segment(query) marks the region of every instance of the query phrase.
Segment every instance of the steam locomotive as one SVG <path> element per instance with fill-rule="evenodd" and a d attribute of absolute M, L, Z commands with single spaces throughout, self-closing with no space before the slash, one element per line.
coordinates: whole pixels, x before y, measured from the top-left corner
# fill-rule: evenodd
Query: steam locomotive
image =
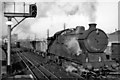
<path fill-rule="evenodd" d="M 44 42 L 46 46 L 47 45 L 44 50 L 40 50 L 42 49 L 40 45 L 42 43 L 39 41 L 28 41 L 20 42 L 20 46 L 24 46 L 27 47 L 27 51 L 29 47 L 29 49 L 35 51 L 35 50 L 40 51 L 39 55 L 45 55 L 43 56 L 49 58 L 48 60 L 56 61 L 57 64 L 62 64 L 62 66 L 63 66 L 65 62 L 73 62 L 78 64 L 82 66 L 83 66 L 84 69 L 103 69 L 107 67 L 107 71 L 108 70 L 112 71 L 117 69 L 119 65 L 118 64 L 115 60 L 108 59 L 106 55 L 105 50 L 107 48 L 108 42 L 108 37 L 106 33 L 102 30 L 96 27 L 97 24 L 93 23 L 91 24 L 89 24 L 89 29 L 85 30 L 85 27 L 83 26 L 77 26 L 76 28 L 68 29 L 63 30 L 56 33 L 52 37 L 48 37 L 47 42 L 48 43 Z M 45 51 L 46 49 L 46 53 Z M 103 72 L 105 72 L 104 70 Z"/>
<path fill-rule="evenodd" d="M 87 30 L 85 30 L 84 26 L 78 26 L 75 28 L 71 29 L 67 29 L 60 31 L 55 34 L 54 35 L 53 37 L 49 37 L 48 40 L 48 46 L 47 53 L 54 54 L 59 60 L 66 59 L 73 61 L 75 61 L 75 62 L 80 64 L 84 66 L 84 68 L 93 68 L 98 69 L 105 66 L 112 68 L 110 67 L 116 67 L 117 65 L 115 61 L 107 59 L 105 52 L 104 52 L 107 47 L 108 43 L 108 38 L 106 34 L 103 30 L 96 28 L 96 25 L 98 24 L 92 23 L 94 24 L 89 24 L 89 29 Z"/>

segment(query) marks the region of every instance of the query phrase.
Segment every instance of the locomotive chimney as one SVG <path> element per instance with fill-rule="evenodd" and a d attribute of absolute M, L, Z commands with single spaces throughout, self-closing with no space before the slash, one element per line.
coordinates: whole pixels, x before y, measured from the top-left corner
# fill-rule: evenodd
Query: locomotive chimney
<path fill-rule="evenodd" d="M 95 29 L 97 24 L 95 23 L 90 23 L 89 25 L 89 29 Z"/>

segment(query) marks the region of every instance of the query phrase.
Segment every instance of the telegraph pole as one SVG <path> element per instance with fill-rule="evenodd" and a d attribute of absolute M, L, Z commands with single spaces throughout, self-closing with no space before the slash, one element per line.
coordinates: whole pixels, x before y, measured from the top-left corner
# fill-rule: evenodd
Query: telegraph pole
<path fill-rule="evenodd" d="M 65 31 L 66 28 L 66 24 L 64 22 L 64 26 L 63 27 Z"/>
<path fill-rule="evenodd" d="M 49 29 L 47 29 L 47 49 L 48 51 L 48 47 L 49 39 Z"/>
<path fill-rule="evenodd" d="M 47 29 L 47 38 L 49 38 L 49 29 Z"/>

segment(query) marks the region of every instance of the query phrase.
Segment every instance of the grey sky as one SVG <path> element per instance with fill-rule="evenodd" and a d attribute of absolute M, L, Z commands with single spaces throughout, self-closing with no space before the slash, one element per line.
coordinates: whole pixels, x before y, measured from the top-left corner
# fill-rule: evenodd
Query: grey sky
<path fill-rule="evenodd" d="M 77 26 L 78 25 L 82 25 L 86 27 L 87 30 L 88 26 L 88 23 L 92 22 L 96 22 L 98 25 L 97 27 L 102 29 L 106 32 L 109 33 L 114 32 L 115 28 L 119 29 L 118 28 L 118 0 L 91 0 L 96 3 L 95 4 L 96 7 L 94 9 L 88 8 L 89 6 L 90 8 L 89 3 L 84 3 L 88 5 L 81 6 L 82 3 L 83 5 L 83 2 L 80 2 L 80 0 L 76 0 L 73 4 L 73 0 L 70 0 L 69 3 L 63 1 L 62 4 L 59 2 L 59 0 L 56 1 L 52 0 L 54 2 L 49 2 L 50 0 L 47 1 L 43 3 L 43 2 L 44 1 L 40 0 L 42 2 L 38 2 L 38 0 L 34 1 L 37 3 L 38 9 L 38 14 L 36 18 L 34 19 L 27 19 L 20 24 L 16 29 L 14 29 L 13 33 L 20 33 L 19 37 L 24 37 L 22 36 L 26 34 L 26 38 L 29 34 L 33 38 L 35 33 L 40 39 L 40 37 L 42 38 L 46 37 L 46 30 L 49 29 L 50 29 L 50 35 L 53 35 L 55 32 L 63 29 L 63 24 L 66 23 L 66 27 L 69 28 L 73 28 Z M 2 22 L 2 25 L 0 25 L 0 33 L 2 29 L 3 34 L 6 34 L 7 32 L 7 27 L 5 23 L 7 21 L 6 18 L 3 17 L 0 12 L 1 21 L 0 22 Z M 86 2 L 92 1 L 90 0 L 83 0 Z M 2 12 L 2 8 L 0 6 L 0 11 L 1 13 Z M 14 22 L 16 21 L 12 20 L 14 24 L 16 23 Z M 79 6 L 79 11 L 78 8 L 78 4 Z M 67 16 L 66 13 L 69 13 Z M 91 18 L 94 20 L 92 20 L 90 21 Z M 28 1 L 26 0 L 25 0 L 23 1 Z M 16 0 L 18 1 L 20 0 Z M 90 18 L 88 17 L 92 17 Z M 79 2 L 79 5 L 78 3 Z"/>

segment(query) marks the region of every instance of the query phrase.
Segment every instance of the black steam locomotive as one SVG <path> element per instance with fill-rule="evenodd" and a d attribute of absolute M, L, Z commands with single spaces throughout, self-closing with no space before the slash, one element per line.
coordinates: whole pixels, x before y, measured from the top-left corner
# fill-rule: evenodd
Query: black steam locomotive
<path fill-rule="evenodd" d="M 93 23 L 94 24 L 89 24 L 89 29 L 85 30 L 85 27 L 83 26 L 77 26 L 76 28 L 68 29 L 63 30 L 56 33 L 52 37 L 48 37 L 47 42 L 45 41 L 21 41 L 21 42 L 17 44 L 17 46 L 23 48 L 28 51 L 32 51 L 37 54 L 43 56 L 46 60 L 47 61 L 45 64 L 50 62 L 51 63 L 53 62 L 61 66 L 67 71 L 69 70 L 69 65 L 71 65 L 78 69 L 77 70 L 78 72 L 82 72 L 81 76 L 85 77 L 83 76 L 85 71 L 88 75 L 90 72 L 90 76 L 91 76 L 91 72 L 93 72 L 98 73 L 94 76 L 96 76 L 100 77 L 102 75 L 109 74 L 107 73 L 114 74 L 114 76 L 119 69 L 120 71 L 120 65 L 114 60 L 108 59 L 106 54 L 105 49 L 107 48 L 108 42 L 108 37 L 106 33 L 102 30 L 96 27 L 97 24 Z M 87 69 L 89 71 L 86 71 Z M 114 73 L 110 73 L 111 72 L 112 72 Z M 71 71 L 73 71 L 72 69 Z M 94 75 L 93 73 L 92 74 Z"/>
<path fill-rule="evenodd" d="M 116 67 L 117 65 L 117 63 L 115 61 L 107 59 L 106 56 L 106 54 L 104 52 L 108 44 L 108 38 L 106 34 L 103 30 L 96 28 L 96 24 L 94 22 L 93 24 L 89 24 L 89 29 L 87 30 L 82 26 L 78 26 L 75 28 L 71 29 L 67 29 L 60 31 L 55 34 L 54 35 L 53 37 L 49 37 L 48 40 L 48 47 L 47 52 L 50 54 L 55 54 L 53 55 L 57 57 L 56 58 L 60 60 L 65 59 L 73 61 L 75 61 L 75 62 L 80 64 L 84 66 L 84 68 L 94 68 L 96 69 L 107 66 L 107 67 L 111 68 L 112 67 Z"/>
<path fill-rule="evenodd" d="M 84 26 L 77 26 L 76 28 L 68 29 L 63 30 L 56 33 L 52 37 L 48 37 L 47 42 L 46 44 L 46 41 L 23 41 L 19 43 L 21 45 L 16 45 L 22 48 L 23 47 L 26 49 L 24 50 L 29 50 L 35 52 L 35 50 L 37 54 L 42 56 L 47 59 L 45 60 L 47 61 L 45 64 L 50 62 L 51 63 L 53 62 L 61 66 L 67 71 L 68 71 L 69 66 L 67 65 L 74 65 L 75 68 L 77 68 L 77 71 L 83 71 L 82 73 L 86 72 L 89 73 L 89 72 L 83 70 L 89 70 L 91 75 L 91 70 L 96 72 L 97 69 L 97 76 L 98 74 L 103 75 L 110 73 L 108 72 L 117 72 L 120 68 L 118 62 L 117 62 L 114 60 L 108 59 L 106 55 L 105 50 L 107 48 L 108 42 L 108 37 L 106 33 L 102 30 L 96 27 L 97 24 L 93 23 L 94 24 L 89 24 L 89 29 L 87 30 L 86 31 Z M 114 74 L 116 73 L 112 73 Z"/>

